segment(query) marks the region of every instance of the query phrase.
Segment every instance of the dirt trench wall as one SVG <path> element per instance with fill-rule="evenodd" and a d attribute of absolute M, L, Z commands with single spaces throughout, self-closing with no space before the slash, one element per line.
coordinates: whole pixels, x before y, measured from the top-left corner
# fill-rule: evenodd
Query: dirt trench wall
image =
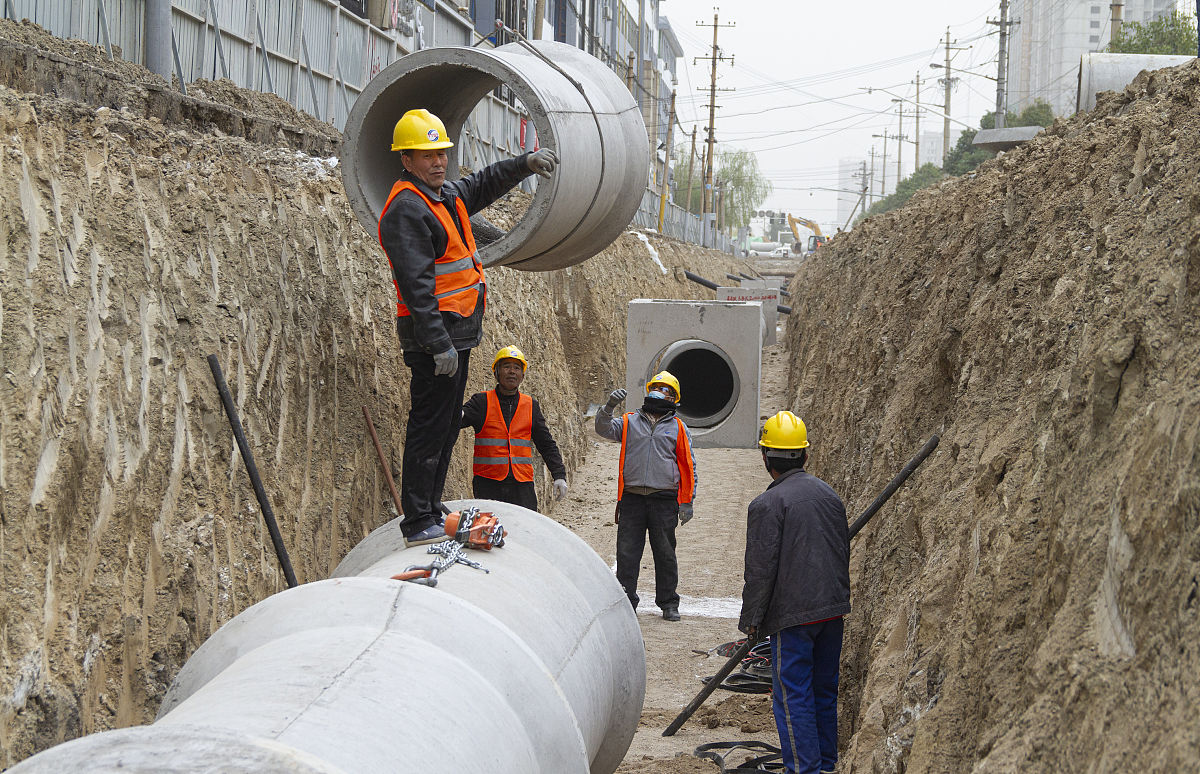
<path fill-rule="evenodd" d="M 791 282 L 789 395 L 809 425 L 815 469 L 843 493 L 853 514 L 861 511 L 934 431 L 943 434 L 939 449 L 855 541 L 852 554 L 853 598 L 843 662 L 841 772 L 1075 772 L 1195 770 L 1200 757 L 1200 598 L 1200 63 L 1141 78 L 1122 95 L 1108 94 L 1093 114 L 1059 122 L 1032 143 L 921 195 L 901 210 L 870 219 L 816 254 Z"/>
<path fill-rule="evenodd" d="M 183 661 L 216 628 L 246 607 L 285 586 L 205 358 L 218 355 L 300 582 L 325 578 L 350 548 L 393 513 L 360 409 L 367 405 L 397 473 L 402 452 L 408 380 L 394 332 L 394 299 L 385 258 L 347 206 L 334 160 L 142 118 L 135 113 L 0 89 L 0 486 L 0 659 L 0 768 L 78 734 L 152 721 L 161 696 Z M 623 381 L 625 306 L 630 297 L 712 297 L 711 292 L 684 279 L 682 267 L 712 278 L 746 267 L 731 259 L 651 236 L 661 268 L 640 238 L 626 233 L 604 253 L 579 267 L 543 275 L 491 269 L 486 339 L 471 361 L 470 390 L 489 389 L 491 356 L 502 344 L 517 343 L 531 359 L 525 389 L 540 399 L 571 470 L 584 455 L 581 413 Z M 469 496 L 468 442 L 456 452 L 446 498 Z M 542 498 L 549 481 L 538 468 Z"/>

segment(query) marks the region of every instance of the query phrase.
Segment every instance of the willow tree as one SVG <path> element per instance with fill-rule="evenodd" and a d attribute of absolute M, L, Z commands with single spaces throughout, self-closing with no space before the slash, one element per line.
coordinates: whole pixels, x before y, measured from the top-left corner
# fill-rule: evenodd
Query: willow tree
<path fill-rule="evenodd" d="M 742 150 L 718 150 L 717 163 L 714 173 L 714 181 L 722 195 L 724 215 L 725 226 L 737 227 L 748 223 L 754 211 L 759 208 L 772 191 L 771 183 L 763 177 L 755 155 L 751 152 Z M 698 216 L 703 209 L 704 177 L 702 158 L 695 158 L 688 164 L 690 145 L 681 145 L 676 148 L 674 171 L 675 187 L 674 202 Z M 692 173 L 689 186 L 689 168 Z"/>

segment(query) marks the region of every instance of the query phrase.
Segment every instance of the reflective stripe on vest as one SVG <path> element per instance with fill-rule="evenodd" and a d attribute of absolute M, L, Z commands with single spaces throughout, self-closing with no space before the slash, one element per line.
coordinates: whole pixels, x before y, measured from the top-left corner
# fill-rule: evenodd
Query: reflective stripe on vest
<path fill-rule="evenodd" d="M 677 503 L 691 503 L 694 496 L 695 471 L 693 466 L 690 445 L 683 421 L 677 415 L 674 420 L 678 423 L 675 447 L 676 462 L 679 468 L 680 484 L 677 494 Z M 623 417 L 618 478 L 618 502 L 622 498 L 624 487 L 624 466 L 629 423 L 631 415 L 635 412 L 627 412 Z"/>
<path fill-rule="evenodd" d="M 482 268 L 476 256 L 476 247 L 467 211 L 460 198 L 455 197 L 456 211 L 463 228 L 463 235 L 459 232 L 445 205 L 437 206 L 411 182 L 402 180 L 395 183 L 383 209 L 384 214 L 395 197 L 402 191 L 410 190 L 416 193 L 431 210 L 447 234 L 446 251 L 434 261 L 435 286 L 434 293 L 440 311 L 453 311 L 464 317 L 470 316 L 474 311 L 479 299 L 479 289 L 484 283 Z M 399 287 L 392 275 L 397 297 L 397 316 L 408 316 L 412 313 L 403 302 Z M 382 247 L 383 242 L 380 224 L 380 242 Z"/>
<path fill-rule="evenodd" d="M 521 394 L 510 425 L 506 426 L 495 389 L 486 392 L 487 404 L 485 419 L 482 427 L 475 437 L 473 468 L 474 475 L 503 482 L 508 476 L 510 467 L 514 478 L 520 482 L 533 482 L 532 400 L 530 396 Z"/>

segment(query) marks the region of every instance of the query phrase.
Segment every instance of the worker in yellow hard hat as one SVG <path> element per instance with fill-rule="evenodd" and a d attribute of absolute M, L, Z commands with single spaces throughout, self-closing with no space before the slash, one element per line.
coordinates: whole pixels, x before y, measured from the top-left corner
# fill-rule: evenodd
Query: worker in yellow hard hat
<path fill-rule="evenodd" d="M 616 417 L 612 414 L 628 393 L 623 389 L 614 390 L 596 416 L 595 431 L 603 437 L 621 443 L 618 478 L 616 575 L 634 609 L 638 607 L 637 583 L 646 539 L 648 534 L 655 565 L 655 601 L 667 621 L 680 621 L 675 529 L 692 518 L 697 478 L 689 431 L 675 411 L 681 396 L 679 380 L 667 371 L 660 371 L 645 384 L 646 394 L 641 408 Z"/>
<path fill-rule="evenodd" d="M 562 500 L 567 494 L 566 470 L 559 450 L 537 400 L 519 390 L 529 366 L 524 353 L 514 345 L 502 347 L 495 355 L 492 367 L 497 387 L 485 392 L 475 393 L 462 407 L 461 427 L 472 427 L 475 433 L 472 486 L 474 498 L 496 500 L 516 504 L 534 511 L 538 510 L 533 452 L 535 447 L 552 475 L 555 499 Z"/>
<path fill-rule="evenodd" d="M 748 509 L 743 593 L 739 629 L 754 639 L 770 637 L 774 711 L 784 763 L 788 771 L 834 772 L 837 761 L 837 699 L 844 616 L 850 612 L 849 536 L 844 503 L 828 484 L 805 471 L 810 446 L 806 424 L 791 411 L 781 411 L 764 422 L 759 441 L 763 462 L 772 480 L 766 491 L 751 502 Z"/>
<path fill-rule="evenodd" d="M 534 172 L 549 178 L 557 166 L 557 155 L 548 148 L 495 163 L 458 180 L 446 180 L 451 142 L 442 120 L 425 109 L 408 110 L 395 125 L 390 149 L 399 153 L 403 171 L 384 204 L 379 222 L 379 239 L 389 261 L 397 297 L 397 330 L 406 366 L 411 370 L 409 411 L 403 457 L 401 501 L 404 513 L 401 529 L 409 544 L 442 541 L 440 502 L 451 455 L 459 430 L 459 413 L 464 398 L 469 352 L 481 340 L 486 288 L 469 219 Z"/>

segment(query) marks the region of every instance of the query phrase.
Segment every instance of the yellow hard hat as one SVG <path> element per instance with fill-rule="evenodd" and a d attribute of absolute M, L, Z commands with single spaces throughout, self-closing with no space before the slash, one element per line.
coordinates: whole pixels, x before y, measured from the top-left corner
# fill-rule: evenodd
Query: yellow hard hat
<path fill-rule="evenodd" d="M 805 423 L 790 411 L 781 411 L 766 420 L 761 430 L 759 446 L 767 450 L 795 451 L 809 447 Z"/>
<path fill-rule="evenodd" d="M 500 349 L 495 356 L 492 367 L 493 371 L 500 362 L 505 359 L 513 359 L 521 361 L 523 374 L 528 369 L 528 363 L 522 351 L 515 346 L 510 345 Z"/>
<path fill-rule="evenodd" d="M 405 113 L 395 126 L 391 151 L 412 150 L 429 150 L 453 147 L 454 143 L 449 140 L 443 121 L 424 108 L 411 110 Z"/>
<path fill-rule="evenodd" d="M 661 371 L 653 376 L 646 384 L 646 392 L 649 393 L 653 385 L 658 384 L 669 386 L 674 390 L 677 403 L 681 397 L 679 381 L 672 374 L 666 371 Z"/>

